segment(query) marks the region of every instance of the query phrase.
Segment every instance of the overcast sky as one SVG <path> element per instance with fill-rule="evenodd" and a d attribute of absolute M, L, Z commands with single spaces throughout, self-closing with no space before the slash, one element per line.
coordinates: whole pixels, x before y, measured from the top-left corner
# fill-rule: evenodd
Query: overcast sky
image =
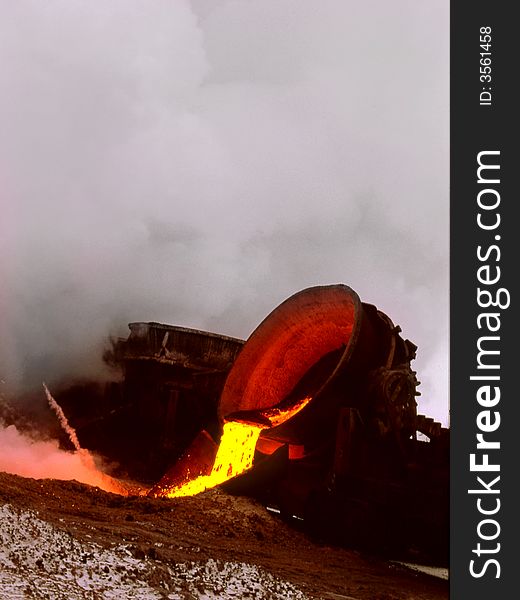
<path fill-rule="evenodd" d="M 98 372 L 102 345 L 109 333 L 127 336 L 127 323 L 137 320 L 166 322 L 245 338 L 280 301 L 306 286 L 343 282 L 388 314 L 419 347 L 415 364 L 421 384 L 420 410 L 446 423 L 448 418 L 448 219 L 449 143 L 448 81 L 449 1 L 199 0 L 0 0 L 0 376 L 13 388 Z"/>

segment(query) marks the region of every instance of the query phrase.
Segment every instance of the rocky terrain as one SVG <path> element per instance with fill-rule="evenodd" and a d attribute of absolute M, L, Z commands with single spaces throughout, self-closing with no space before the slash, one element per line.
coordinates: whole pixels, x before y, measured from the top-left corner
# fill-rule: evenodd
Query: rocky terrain
<path fill-rule="evenodd" d="M 448 598 L 448 582 L 389 561 L 364 555 L 357 552 L 316 543 L 252 500 L 213 490 L 194 497 L 174 499 L 152 499 L 141 496 L 124 497 L 72 481 L 36 480 L 0 472 L 0 598 L 7 600 L 22 598 L 45 599 L 216 599 L 249 598 L 253 599 L 396 600 L 438 600 Z"/>

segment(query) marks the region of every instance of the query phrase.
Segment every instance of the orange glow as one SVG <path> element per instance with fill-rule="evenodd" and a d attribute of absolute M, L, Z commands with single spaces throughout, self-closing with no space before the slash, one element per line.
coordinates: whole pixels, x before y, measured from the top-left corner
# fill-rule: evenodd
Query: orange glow
<path fill-rule="evenodd" d="M 195 495 L 218 485 L 251 469 L 253 464 L 255 450 L 258 439 L 262 430 L 269 426 L 262 424 L 253 424 L 237 421 L 230 421 L 224 424 L 223 432 L 212 469 L 209 475 L 201 475 L 180 485 L 162 486 L 151 494 L 157 497 L 167 497 L 171 498 Z M 270 422 L 272 427 L 276 426 L 286 421 L 304 408 L 311 398 L 305 398 L 289 409 L 285 411 L 275 408 L 262 411 L 260 415 Z"/>
<path fill-rule="evenodd" d="M 299 412 L 309 403 L 311 399 L 309 396 L 295 403 L 290 409 L 284 410 L 277 408 L 266 409 L 260 412 L 261 416 L 266 418 L 271 422 L 271 427 L 275 427 L 287 421 Z"/>
<path fill-rule="evenodd" d="M 129 495 L 132 489 L 137 490 L 136 486 L 126 485 L 101 471 L 97 466 L 94 457 L 88 450 L 81 447 L 80 443 L 75 430 L 70 425 L 62 409 L 53 397 L 45 383 L 43 383 L 44 391 L 49 405 L 56 415 L 61 426 L 68 436 L 76 451 L 75 455 L 79 460 L 78 468 L 67 473 L 67 479 L 77 479 L 78 481 L 87 483 L 91 485 L 95 485 L 106 491 L 122 495 Z M 60 457 L 59 450 L 56 458 Z"/>
<path fill-rule="evenodd" d="M 200 476 L 177 487 L 163 488 L 157 495 L 171 498 L 194 495 L 216 486 L 248 470 L 252 467 L 255 448 L 262 426 L 254 426 L 238 422 L 224 423 L 223 433 L 212 470 L 210 474 Z"/>

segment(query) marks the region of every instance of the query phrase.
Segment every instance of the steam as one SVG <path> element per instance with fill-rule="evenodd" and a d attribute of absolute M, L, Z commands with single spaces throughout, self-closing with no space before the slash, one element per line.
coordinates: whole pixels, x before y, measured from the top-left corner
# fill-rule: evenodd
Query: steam
<path fill-rule="evenodd" d="M 0 454 L 0 471 L 38 479 L 48 478 L 77 481 L 98 487 L 107 491 L 122 494 L 128 493 L 124 486 L 100 470 L 97 465 L 93 455 L 87 450 L 81 447 L 75 431 L 70 425 L 64 413 L 44 383 L 43 386 L 49 405 L 56 414 L 63 429 L 67 434 L 76 451 L 72 453 L 60 449 L 57 440 L 39 440 L 21 432 L 13 425 L 1 427 L 0 420 L 0 446 L 3 450 Z"/>
<path fill-rule="evenodd" d="M 101 488 L 107 491 L 122 493 L 122 488 L 118 486 L 112 480 L 93 465 L 86 462 L 83 455 L 79 453 L 72 453 L 61 450 L 56 440 L 36 440 L 21 432 L 13 425 L 6 427 L 0 428 L 0 446 L 2 450 L 0 454 L 0 471 L 37 479 L 49 478 L 67 480 L 74 480 Z"/>
<path fill-rule="evenodd" d="M 126 335 L 128 321 L 161 321 L 246 338 L 262 318 L 287 296 L 307 286 L 341 282 L 352 286 L 362 298 L 386 312 L 419 347 L 416 365 L 422 385 L 421 411 L 447 422 L 448 225 L 448 3 L 373 0 L 365 2 L 294 0 L 213 1 L 79 0 L 0 0 L 0 375 L 15 392 L 67 377 L 100 375 L 102 347 L 107 334 Z"/>
<path fill-rule="evenodd" d="M 88 462 L 91 463 L 90 456 L 86 451 L 82 449 L 75 430 L 70 425 L 63 411 L 51 394 L 44 382 L 43 386 L 46 397 L 50 407 L 56 414 L 61 426 L 68 436 L 75 449 L 81 457 L 87 455 L 89 458 Z"/>

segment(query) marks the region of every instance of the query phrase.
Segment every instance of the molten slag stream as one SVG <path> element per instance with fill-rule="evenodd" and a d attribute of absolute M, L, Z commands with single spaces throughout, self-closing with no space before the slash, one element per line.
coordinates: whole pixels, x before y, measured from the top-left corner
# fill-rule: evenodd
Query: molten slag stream
<path fill-rule="evenodd" d="M 224 424 L 223 431 L 213 466 L 210 474 L 199 476 L 180 485 L 165 487 L 155 493 L 154 496 L 171 498 L 195 495 L 221 484 L 251 469 L 253 465 L 254 454 L 258 439 L 262 430 L 282 424 L 299 412 L 307 405 L 311 398 L 305 398 L 286 411 L 274 408 L 259 412 L 260 416 L 271 424 L 253 424 L 240 421 L 229 421 Z"/>

